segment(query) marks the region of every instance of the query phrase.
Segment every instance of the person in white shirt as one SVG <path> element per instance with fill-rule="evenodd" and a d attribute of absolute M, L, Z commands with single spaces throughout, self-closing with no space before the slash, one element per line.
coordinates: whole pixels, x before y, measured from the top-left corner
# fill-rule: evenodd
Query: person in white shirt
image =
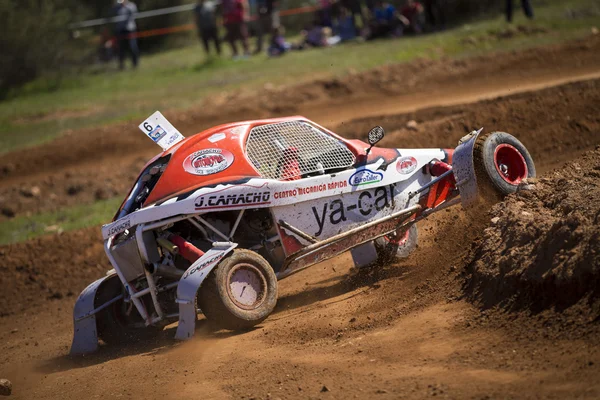
<path fill-rule="evenodd" d="M 114 15 L 118 18 L 115 24 L 115 34 L 117 38 L 118 45 L 119 63 L 120 68 L 123 70 L 126 56 L 126 51 L 130 53 L 132 59 L 133 67 L 137 67 L 139 62 L 139 49 L 137 43 L 137 39 L 135 35 L 137 28 L 135 20 L 135 15 L 138 11 L 136 4 L 128 0 L 117 0 L 117 3 L 114 9 Z"/>

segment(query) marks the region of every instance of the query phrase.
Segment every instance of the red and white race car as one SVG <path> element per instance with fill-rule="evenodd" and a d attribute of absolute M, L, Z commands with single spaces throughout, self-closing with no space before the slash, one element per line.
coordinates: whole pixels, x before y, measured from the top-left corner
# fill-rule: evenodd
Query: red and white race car
<path fill-rule="evenodd" d="M 534 163 L 525 147 L 514 137 L 506 133 L 480 134 L 481 130 L 464 136 L 456 149 L 393 149 L 373 147 L 385 135 L 382 127 L 375 127 L 368 134 L 368 143 L 358 140 L 346 140 L 312 121 L 300 116 L 224 124 L 185 138 L 157 111 L 139 127 L 164 149 L 145 166 L 111 223 L 102 227 L 106 254 L 114 269 L 85 289 L 78 298 L 74 312 L 75 331 L 71 353 L 87 353 L 97 349 L 99 337 L 106 343 L 121 343 L 178 321 L 176 339 L 188 339 L 193 335 L 199 311 L 219 326 L 229 329 L 248 329 L 266 319 L 276 306 L 278 280 L 349 250 L 357 267 L 366 267 L 408 255 L 417 243 L 417 222 L 434 212 L 459 203 L 466 207 L 476 203 L 481 187 L 503 195 L 514 192 L 522 181 L 535 175 Z"/>

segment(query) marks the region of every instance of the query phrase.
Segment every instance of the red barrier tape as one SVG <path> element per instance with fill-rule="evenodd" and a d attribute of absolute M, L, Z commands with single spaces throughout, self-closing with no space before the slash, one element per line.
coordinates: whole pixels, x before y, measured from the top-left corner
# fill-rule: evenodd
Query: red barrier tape
<path fill-rule="evenodd" d="M 129 35 L 128 34 L 128 38 L 141 38 L 164 35 L 181 32 L 195 30 L 197 25 L 193 24 L 186 24 L 184 25 L 154 29 L 136 32 Z M 307 13 L 316 11 L 320 8 L 317 6 L 305 6 L 307 7 L 302 7 L 280 11 L 280 16 L 287 16 Z M 250 17 L 249 21 L 255 21 L 258 17 L 255 15 Z"/>

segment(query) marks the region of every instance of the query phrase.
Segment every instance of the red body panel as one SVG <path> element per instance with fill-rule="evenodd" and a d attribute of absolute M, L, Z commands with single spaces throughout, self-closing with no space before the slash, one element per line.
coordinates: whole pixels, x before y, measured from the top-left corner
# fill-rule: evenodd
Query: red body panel
<path fill-rule="evenodd" d="M 254 177 L 260 177 L 258 172 L 246 156 L 246 139 L 251 129 L 257 126 L 295 120 L 301 120 L 311 123 L 346 144 L 359 161 L 365 153 L 366 144 L 357 140 L 347 141 L 330 131 L 301 116 L 240 122 L 226 124 L 214 127 L 187 138 L 170 149 L 154 157 L 152 161 L 170 154 L 171 158 L 166 169 L 145 202 L 144 206 L 150 205 L 199 188 L 238 181 Z M 192 154 L 203 149 L 220 149 L 232 153 L 234 158 L 230 166 L 221 171 L 207 175 L 195 175 L 185 170 L 183 166 L 185 160 Z M 209 139 L 214 135 L 222 133 L 225 137 L 212 143 Z"/>

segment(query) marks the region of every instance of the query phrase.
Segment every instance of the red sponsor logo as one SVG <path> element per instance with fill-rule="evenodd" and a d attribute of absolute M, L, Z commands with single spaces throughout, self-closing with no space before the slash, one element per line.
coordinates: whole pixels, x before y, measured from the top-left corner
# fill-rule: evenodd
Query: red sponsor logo
<path fill-rule="evenodd" d="M 399 173 L 404 174 L 408 174 L 412 172 L 416 169 L 418 165 L 417 161 L 414 157 L 408 156 L 400 158 L 397 162 L 396 167 L 396 168 Z"/>
<path fill-rule="evenodd" d="M 220 154 L 211 154 L 207 155 L 201 155 L 192 160 L 192 164 L 194 168 L 212 167 L 219 164 L 226 162 L 225 158 Z"/>
<path fill-rule="evenodd" d="M 185 159 L 183 164 L 184 170 L 191 174 L 200 175 L 208 175 L 220 172 L 228 168 L 234 162 L 234 155 L 230 152 L 223 149 L 212 148 L 210 149 L 202 149 L 191 154 Z"/>

